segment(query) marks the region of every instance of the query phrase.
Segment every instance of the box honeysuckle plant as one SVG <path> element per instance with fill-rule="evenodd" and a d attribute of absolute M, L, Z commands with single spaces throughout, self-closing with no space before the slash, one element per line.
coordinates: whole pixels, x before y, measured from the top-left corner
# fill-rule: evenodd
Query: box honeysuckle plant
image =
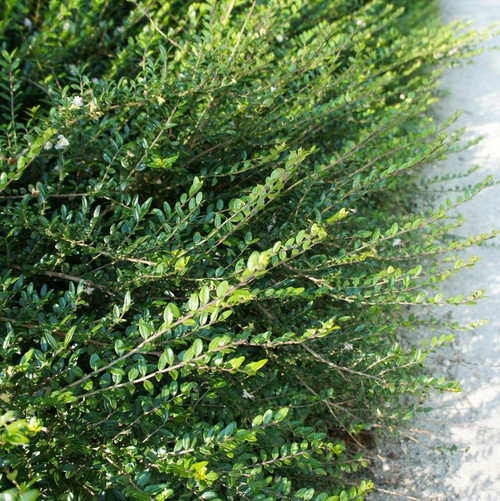
<path fill-rule="evenodd" d="M 0 335 L 2 346 L 0 358 L 0 483 L 3 499 L 329 500 L 362 499 L 373 487 L 359 438 L 364 431 L 398 428 L 415 410 L 404 397 L 423 399 L 430 390 L 454 390 L 455 384 L 434 377 L 423 370 L 427 348 L 416 338 L 413 348 L 399 342 L 400 330 L 424 324 L 438 332 L 432 345 L 448 341 L 454 326 L 432 317 L 438 306 L 474 301 L 482 292 L 448 298 L 432 290 L 449 275 L 474 263 L 455 260 L 457 250 L 487 240 L 488 234 L 461 240 L 447 238 L 460 222 L 447 216 L 447 208 L 423 209 L 415 202 L 416 178 L 422 167 L 441 159 L 458 144 L 460 133 L 447 133 L 448 124 L 436 124 L 429 113 L 440 72 L 474 52 L 478 35 L 438 24 L 429 2 L 396 0 L 211 0 L 207 1 L 7 0 L 0 16 L 0 233 Z M 449 203 L 454 208 L 489 183 L 488 179 Z"/>

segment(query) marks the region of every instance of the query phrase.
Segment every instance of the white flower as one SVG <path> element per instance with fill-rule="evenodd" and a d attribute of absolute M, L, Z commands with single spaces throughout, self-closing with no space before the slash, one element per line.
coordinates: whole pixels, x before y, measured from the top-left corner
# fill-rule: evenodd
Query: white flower
<path fill-rule="evenodd" d="M 30 31 L 32 30 L 33 24 L 31 20 L 27 17 L 23 19 L 23 22 L 24 26 Z"/>
<path fill-rule="evenodd" d="M 407 96 L 405 95 L 407 94 L 401 93 L 399 97 L 400 97 L 401 100 L 405 100 Z"/>
<path fill-rule="evenodd" d="M 91 83 L 97 84 L 99 83 L 99 79 L 95 77 L 93 77 L 91 81 L 93 82 Z"/>
<path fill-rule="evenodd" d="M 250 393 L 245 389 L 243 391 L 242 397 L 247 399 L 251 399 L 251 400 L 255 399 L 255 396 Z"/>
<path fill-rule="evenodd" d="M 50 140 L 48 141 L 43 145 L 43 149 L 46 150 L 50 150 L 53 146 L 53 144 Z"/>
<path fill-rule="evenodd" d="M 278 89 L 276 87 L 272 86 L 271 86 L 270 90 L 272 91 L 270 92 L 274 92 Z"/>
<path fill-rule="evenodd" d="M 69 142 L 65 136 L 61 134 L 58 135 L 58 140 L 55 146 L 53 147 L 57 150 L 60 150 L 68 146 L 69 146 L 70 143 Z"/>
<path fill-rule="evenodd" d="M 272 229 L 276 223 L 276 215 L 275 213 L 271 219 L 270 224 L 267 225 L 267 230 L 268 232 L 272 230 Z"/>
<path fill-rule="evenodd" d="M 395 238 L 393 241 L 392 245 L 395 246 L 399 246 L 401 243 L 401 239 L 399 238 Z"/>
<path fill-rule="evenodd" d="M 63 30 L 66 31 L 70 29 L 71 25 L 67 20 L 63 25 Z"/>
<path fill-rule="evenodd" d="M 353 349 L 353 345 L 350 343 L 345 342 L 344 345 L 344 350 L 349 351 L 351 351 Z"/>
<path fill-rule="evenodd" d="M 121 26 L 117 28 L 117 31 L 121 33 L 123 33 L 125 31 L 125 27 L 123 26 Z"/>
<path fill-rule="evenodd" d="M 367 26 L 365 21 L 361 19 L 357 19 L 356 21 L 356 25 L 363 27 Z"/>
<path fill-rule="evenodd" d="M 71 108 L 80 108 L 84 105 L 83 100 L 81 96 L 74 96 L 72 100 Z"/>
<path fill-rule="evenodd" d="M 277 43 L 282 43 L 284 40 L 284 36 L 282 34 L 278 34 L 280 35 L 277 35 L 276 40 L 279 42 Z"/>

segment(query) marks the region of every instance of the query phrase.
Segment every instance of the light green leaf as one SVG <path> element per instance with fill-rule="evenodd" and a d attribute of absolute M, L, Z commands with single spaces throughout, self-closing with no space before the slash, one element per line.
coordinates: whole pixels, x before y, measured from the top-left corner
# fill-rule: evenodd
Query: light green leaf
<path fill-rule="evenodd" d="M 129 370 L 128 375 L 128 380 L 130 381 L 134 381 L 139 376 L 139 372 L 137 368 L 133 367 Z"/>
<path fill-rule="evenodd" d="M 193 352 L 195 357 L 196 357 L 202 353 L 203 349 L 203 344 L 202 340 L 198 338 L 194 342 L 191 349 L 192 349 Z"/>
<path fill-rule="evenodd" d="M 199 302 L 198 295 L 197 293 L 192 293 L 189 300 L 188 305 L 188 306 L 191 311 L 195 311 L 197 310 L 199 306 Z"/>
<path fill-rule="evenodd" d="M 143 380 L 143 385 L 146 390 L 147 391 L 151 394 L 155 393 L 154 392 L 154 384 L 149 380 L 145 380 L 144 382 Z"/>
<path fill-rule="evenodd" d="M 210 298 L 210 291 L 208 287 L 209 286 L 203 286 L 200 291 L 199 294 L 200 300 L 202 304 L 205 304 L 209 302 Z"/>
<path fill-rule="evenodd" d="M 225 280 L 221 282 L 217 287 L 216 293 L 218 297 L 223 297 L 229 288 L 229 284 L 228 281 Z"/>
<path fill-rule="evenodd" d="M 289 412 L 289 408 L 284 407 L 284 408 L 279 409 L 275 414 L 274 416 L 274 420 L 278 422 L 283 420 L 284 419 L 285 419 Z"/>
<path fill-rule="evenodd" d="M 69 345 L 73 338 L 74 334 L 76 330 L 77 325 L 75 325 L 71 327 L 66 334 L 65 337 L 63 345 L 65 348 Z"/>
<path fill-rule="evenodd" d="M 263 367 L 268 361 L 268 359 L 262 359 L 262 360 L 255 362 L 250 363 L 246 365 L 244 369 L 248 371 L 256 373 L 259 369 Z"/>

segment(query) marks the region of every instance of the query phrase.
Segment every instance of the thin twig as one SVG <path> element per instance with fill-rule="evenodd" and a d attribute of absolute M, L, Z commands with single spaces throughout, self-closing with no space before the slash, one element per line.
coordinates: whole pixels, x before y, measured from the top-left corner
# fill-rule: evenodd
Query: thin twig
<path fill-rule="evenodd" d="M 385 380 L 376 376 L 358 371 L 345 367 L 340 366 L 326 359 L 321 355 L 312 349 L 304 343 L 300 343 L 302 347 L 316 358 L 328 366 L 337 370 L 346 372 L 354 374 L 371 379 L 372 379 L 385 383 L 387 382 Z"/>
<path fill-rule="evenodd" d="M 96 283 L 91 280 L 76 276 L 71 275 L 64 273 L 47 270 L 36 269 L 34 272 L 36 274 L 40 274 L 51 277 L 55 278 L 59 278 L 71 281 L 78 283 L 83 282 L 87 286 L 103 290 L 107 290 L 107 287 Z M 15 269 L 22 271 L 24 270 L 20 265 L 14 264 L 9 265 Z"/>
<path fill-rule="evenodd" d="M 141 7 L 136 1 L 132 0 L 132 2 L 143 14 L 150 22 L 155 30 L 159 33 L 165 38 L 173 45 L 179 49 L 182 49 L 182 46 L 181 46 L 176 42 L 172 39 L 159 28 L 155 22 L 151 17 L 148 12 Z"/>
<path fill-rule="evenodd" d="M 402 497 L 412 501 L 422 501 L 421 498 L 417 498 L 409 495 L 407 494 L 401 494 L 396 492 L 383 489 L 379 488 L 374 488 L 373 490 L 387 494 L 389 494 L 395 496 Z"/>

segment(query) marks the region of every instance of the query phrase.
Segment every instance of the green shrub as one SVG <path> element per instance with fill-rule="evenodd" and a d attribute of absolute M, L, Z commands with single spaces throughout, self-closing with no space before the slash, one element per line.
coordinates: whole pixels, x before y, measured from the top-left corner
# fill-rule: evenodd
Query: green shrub
<path fill-rule="evenodd" d="M 422 397 L 431 389 L 453 389 L 455 385 L 421 373 L 426 351 L 398 344 L 398 330 L 421 322 L 406 306 L 467 302 L 423 293 L 468 262 L 442 267 L 439 259 L 486 237 L 440 242 L 456 223 L 447 221 L 445 209 L 418 211 L 410 195 L 416 190 L 412 176 L 421 166 L 444 157 L 459 137 L 434 124 L 428 114 L 439 73 L 471 52 L 477 37 L 429 22 L 427 2 L 319 0 L 169 2 L 82 0 L 41 2 L 8 0 L 0 23 L 1 69 L 0 273 L 1 401 L 6 429 L 21 427 L 19 443 L 2 436 L 1 488 L 49 499 L 329 499 L 360 499 L 372 486 L 349 475 L 367 463 L 355 444 L 361 431 L 400 424 L 412 411 L 401 403 L 403 395 Z M 431 320 L 436 330 L 448 327 Z"/>

